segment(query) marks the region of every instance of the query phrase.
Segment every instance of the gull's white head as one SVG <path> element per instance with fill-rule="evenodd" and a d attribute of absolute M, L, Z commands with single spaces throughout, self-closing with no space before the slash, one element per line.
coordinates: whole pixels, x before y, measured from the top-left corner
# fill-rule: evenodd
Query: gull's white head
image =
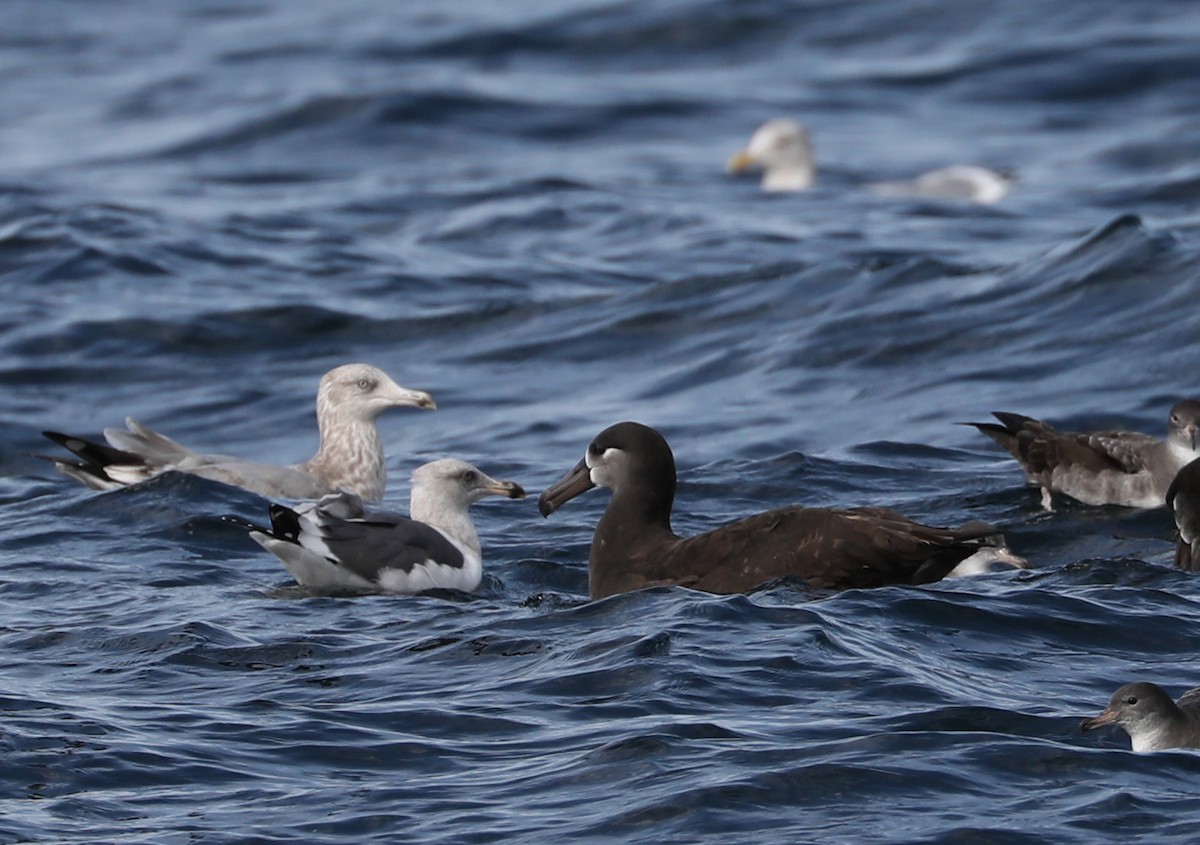
<path fill-rule="evenodd" d="M 765 123 L 754 133 L 747 146 L 732 157 L 728 164 L 729 171 L 735 174 L 754 168 L 763 170 L 761 187 L 769 191 L 796 191 L 806 189 L 814 183 L 816 174 L 814 157 L 810 139 L 806 130 L 801 124 L 786 118 L 776 118 Z"/>
<path fill-rule="evenodd" d="M 414 508 L 418 500 L 437 501 L 447 510 L 464 511 L 472 504 L 489 495 L 496 495 L 511 498 L 520 498 L 526 495 L 522 487 L 514 482 L 497 480 L 489 476 L 467 462 L 452 457 L 427 463 L 417 468 L 412 475 L 412 496 Z"/>
<path fill-rule="evenodd" d="M 317 399 L 318 417 L 331 413 L 346 413 L 365 421 L 373 421 L 385 410 L 392 407 L 415 407 L 425 409 L 436 409 L 436 403 L 427 392 L 401 387 L 379 368 L 364 363 L 356 363 L 340 366 L 326 373 L 320 381 Z"/>

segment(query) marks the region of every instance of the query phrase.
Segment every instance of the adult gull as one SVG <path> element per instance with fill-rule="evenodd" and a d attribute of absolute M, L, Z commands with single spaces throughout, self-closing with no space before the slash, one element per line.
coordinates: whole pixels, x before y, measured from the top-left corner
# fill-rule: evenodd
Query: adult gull
<path fill-rule="evenodd" d="M 128 431 L 110 427 L 103 432 L 108 445 L 53 431 L 43 432 L 44 436 L 68 449 L 76 459 L 47 457 L 63 473 L 95 489 L 108 490 L 142 482 L 166 472 L 177 471 L 238 487 L 270 498 L 313 499 L 342 490 L 372 502 L 382 500 L 386 484 L 384 449 L 376 421 L 381 412 L 394 407 L 437 408 L 429 393 L 401 387 L 383 371 L 369 364 L 356 363 L 335 367 L 322 377 L 315 400 L 320 440 L 316 454 L 310 460 L 287 466 L 270 465 L 231 456 L 197 453 L 148 428 L 131 417 L 126 420 Z"/>
<path fill-rule="evenodd" d="M 804 126 L 788 118 L 776 118 L 765 123 L 753 134 L 746 147 L 733 155 L 727 167 L 734 175 L 754 168 L 762 171 L 761 186 L 765 191 L 778 192 L 805 190 L 815 182 L 816 170 L 811 140 Z"/>
<path fill-rule="evenodd" d="M 461 459 L 443 459 L 422 465 L 413 473 L 409 517 L 392 512 L 365 512 L 360 497 L 345 493 L 333 494 L 295 509 L 273 504 L 270 509 L 271 528 L 254 526 L 250 536 L 282 561 L 299 584 L 315 589 L 329 591 L 376 591 L 411 594 L 437 588 L 473 591 L 482 579 L 482 555 L 479 537 L 469 514 L 470 505 L 489 495 L 522 498 L 525 490 L 511 481 L 497 481 Z"/>
<path fill-rule="evenodd" d="M 808 131 L 802 124 L 788 118 L 775 118 L 766 122 L 754 132 L 745 148 L 735 153 L 728 162 L 728 170 L 734 174 L 755 170 L 761 171 L 761 188 L 770 192 L 802 191 L 810 187 L 816 182 L 817 167 L 812 143 Z M 935 199 L 964 200 L 980 204 L 994 204 L 1008 194 L 1014 179 L 1012 174 L 974 165 L 956 164 L 927 172 L 913 179 L 882 182 L 871 185 L 876 192 L 885 196 L 915 196 Z"/>
<path fill-rule="evenodd" d="M 789 576 L 800 578 L 815 588 L 832 589 L 927 583 L 941 579 L 968 557 L 996 543 L 997 528 L 981 522 L 955 529 L 926 526 L 886 508 L 827 509 L 792 506 L 757 514 L 690 538 L 681 538 L 672 531 L 670 520 L 676 486 L 674 455 L 664 438 L 654 429 L 636 422 L 622 422 L 603 430 L 591 441 L 580 463 L 540 495 L 538 508 L 545 517 L 576 496 L 596 486 L 611 488 L 612 497 L 596 528 L 589 555 L 589 592 L 593 599 L 652 586 L 677 584 L 712 593 L 740 593 L 773 579 Z"/>
<path fill-rule="evenodd" d="M 1082 733 L 1110 724 L 1116 724 L 1130 735 L 1134 752 L 1148 752 L 1179 748 L 1200 748 L 1200 687 L 1186 691 L 1176 703 L 1165 690 L 1153 683 L 1140 682 L 1123 685 L 1113 694 L 1105 710 L 1096 717 L 1084 720 L 1080 726 Z"/>
<path fill-rule="evenodd" d="M 1040 488 L 1042 505 L 1047 510 L 1051 509 L 1053 492 L 1063 494 L 1089 505 L 1117 505 L 1139 508 L 1154 508 L 1163 506 L 1168 488 L 1178 472 L 1191 461 L 1199 456 L 1197 435 L 1200 430 L 1200 401 L 1186 398 L 1173 405 L 1168 418 L 1166 440 L 1137 432 L 1109 431 L 1082 433 L 1060 431 L 1037 419 L 1009 412 L 993 412 L 999 423 L 968 423 L 997 442 L 1019 462 L 1029 483 Z"/>

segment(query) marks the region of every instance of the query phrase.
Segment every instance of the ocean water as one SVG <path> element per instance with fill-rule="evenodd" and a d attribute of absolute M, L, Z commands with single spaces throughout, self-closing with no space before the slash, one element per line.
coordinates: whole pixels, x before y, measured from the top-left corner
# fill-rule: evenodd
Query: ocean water
<path fill-rule="evenodd" d="M 1153 679 L 1175 694 L 1200 683 L 1200 585 L 1173 568 L 1169 516 L 1065 503 L 1046 514 L 1010 459 L 963 422 L 1014 409 L 1073 428 L 1123 427 L 1161 434 L 1172 401 L 1200 390 L 1200 5 L 1169 0 L 1022 2 L 597 2 L 178 0 L 158 3 L 9 0 L 0 16 L 0 843 L 448 842 L 839 843 L 1193 843 L 1200 814 L 1200 756 L 1186 751 L 1135 756 L 1119 731 L 1078 732 L 1121 682 Z M 788 583 L 733 597 L 664 588 L 587 602 L 586 549 L 606 495 L 594 491 L 543 521 L 532 501 L 488 501 L 475 509 L 488 571 L 477 594 L 343 598 L 310 596 L 222 514 L 263 520 L 264 499 L 180 476 L 104 495 L 78 487 L 29 454 L 53 451 L 41 429 L 95 435 L 130 414 L 196 448 L 291 463 L 315 449 L 314 386 L 325 369 L 363 359 L 436 396 L 439 411 L 385 415 L 391 506 L 406 507 L 408 473 L 422 461 L 453 454 L 538 492 L 571 467 L 595 432 L 624 418 L 656 425 L 673 445 L 681 474 L 674 527 L 687 534 L 775 505 L 890 505 L 931 524 L 994 521 L 1034 568 L 924 586 L 817 595 Z M 814 137 L 820 181 L 805 194 L 767 195 L 722 168 L 760 122 L 781 114 L 805 121 Z M 867 186 L 953 162 L 1015 169 L 1019 181 L 997 206 L 877 197 Z"/>

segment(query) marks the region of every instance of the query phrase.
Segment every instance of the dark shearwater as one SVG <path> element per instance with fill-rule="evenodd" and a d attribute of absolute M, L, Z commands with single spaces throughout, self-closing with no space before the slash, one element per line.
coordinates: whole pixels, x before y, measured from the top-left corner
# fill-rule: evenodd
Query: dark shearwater
<path fill-rule="evenodd" d="M 961 561 L 995 543 L 996 528 L 980 522 L 957 530 L 923 525 L 885 508 L 826 509 L 792 506 L 757 514 L 691 538 L 680 538 L 671 530 L 670 519 L 676 486 L 676 471 L 672 451 L 658 431 L 636 422 L 623 422 L 605 429 L 592 440 L 583 458 L 571 471 L 541 494 L 538 507 L 545 517 L 571 499 L 596 486 L 611 488 L 612 497 L 596 528 L 589 556 L 589 591 L 592 599 L 658 585 L 681 585 L 713 593 L 743 592 L 772 579 L 789 576 L 800 578 L 815 588 L 831 589 L 929 583 L 943 578 Z"/>
<path fill-rule="evenodd" d="M 384 410 L 394 407 L 437 408 L 428 392 L 403 388 L 378 368 L 362 363 L 339 366 L 325 374 L 318 388 L 316 407 L 320 439 L 317 453 L 308 461 L 288 466 L 269 465 L 230 456 L 198 454 L 128 417 L 128 431 L 112 428 L 103 432 L 109 446 L 49 430 L 42 434 L 72 452 L 78 460 L 49 457 L 61 472 L 95 489 L 109 490 L 141 482 L 170 471 L 185 472 L 273 498 L 312 499 L 343 490 L 372 502 L 382 500 L 387 478 L 383 446 L 375 421 Z"/>
<path fill-rule="evenodd" d="M 1169 486 L 1180 469 L 1199 456 L 1197 434 L 1200 424 L 1200 400 L 1185 399 L 1176 403 L 1170 412 L 1166 440 L 1136 432 L 1110 431 L 1085 433 L 1061 432 L 1040 420 L 1014 413 L 998 412 L 992 414 L 1002 423 L 970 423 L 1007 450 L 1020 464 L 1029 482 L 1041 488 L 1043 508 L 1051 509 L 1051 493 L 1058 492 L 1089 505 L 1118 505 L 1141 508 L 1162 507 Z"/>
<path fill-rule="evenodd" d="M 482 556 L 479 538 L 469 514 L 469 506 L 490 494 L 520 499 L 526 493 L 517 483 L 495 480 L 462 460 L 444 459 L 425 464 L 413 472 L 409 517 L 394 513 L 364 511 L 360 497 L 345 493 L 333 494 L 294 510 L 280 505 L 270 506 L 271 528 L 252 526 L 251 537 L 280 559 L 301 585 L 321 590 L 378 591 L 409 594 L 440 588 L 472 591 L 479 585 L 482 575 Z"/>
<path fill-rule="evenodd" d="M 1084 720 L 1079 727 L 1085 732 L 1105 725 L 1117 724 L 1131 736 L 1133 752 L 1145 752 L 1179 748 L 1200 748 L 1200 688 L 1190 689 L 1175 703 L 1166 691 L 1154 683 L 1140 682 L 1123 685 L 1112 696 L 1105 710 L 1096 717 Z"/>
<path fill-rule="evenodd" d="M 1166 498 L 1167 507 L 1172 513 L 1177 528 L 1176 567 L 1193 572 L 1200 571 L 1200 459 L 1191 462 L 1178 472 L 1167 491 Z"/>

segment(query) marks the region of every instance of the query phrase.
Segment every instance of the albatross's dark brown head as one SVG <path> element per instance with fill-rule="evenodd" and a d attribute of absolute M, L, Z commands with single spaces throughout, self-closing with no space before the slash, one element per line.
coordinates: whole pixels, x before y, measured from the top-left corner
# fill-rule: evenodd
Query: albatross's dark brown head
<path fill-rule="evenodd" d="M 675 490 L 676 476 L 673 454 L 665 439 L 654 429 L 636 422 L 622 422 L 605 429 L 591 441 L 582 460 L 569 472 L 543 492 L 539 498 L 539 509 L 543 516 L 548 516 L 568 501 L 596 486 L 610 488 L 618 496 L 639 501 L 646 509 L 669 516 Z"/>

